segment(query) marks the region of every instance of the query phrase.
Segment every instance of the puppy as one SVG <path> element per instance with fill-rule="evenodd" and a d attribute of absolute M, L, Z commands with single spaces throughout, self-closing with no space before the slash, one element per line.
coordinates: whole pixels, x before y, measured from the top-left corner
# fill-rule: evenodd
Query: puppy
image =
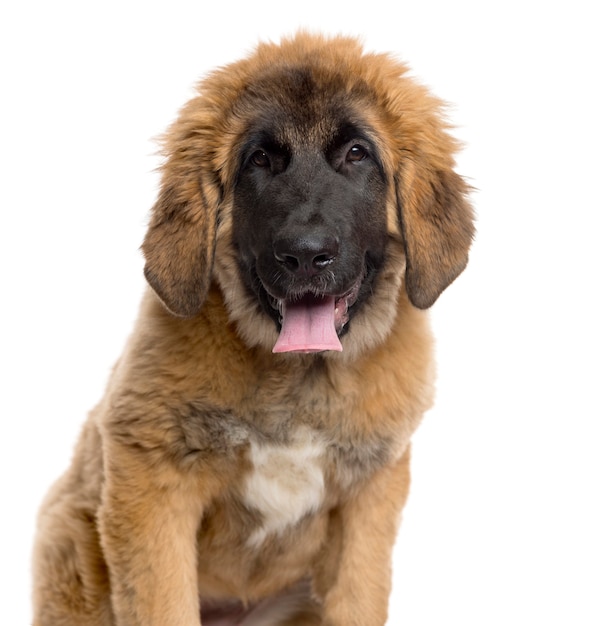
<path fill-rule="evenodd" d="M 204 79 L 167 133 L 160 191 L 143 245 L 148 285 L 134 332 L 112 374 L 105 395 L 86 421 L 69 470 L 53 487 L 41 509 L 34 558 L 34 625 L 39 626 L 222 626 L 382 626 L 386 620 L 391 581 L 391 554 L 409 484 L 410 437 L 432 402 L 433 364 L 427 309 L 465 267 L 474 229 L 466 182 L 453 170 L 457 144 L 448 134 L 441 103 L 406 74 L 406 67 L 388 55 L 366 54 L 352 38 L 326 38 L 302 33 L 279 44 L 261 44 L 249 58 L 219 69 Z"/>

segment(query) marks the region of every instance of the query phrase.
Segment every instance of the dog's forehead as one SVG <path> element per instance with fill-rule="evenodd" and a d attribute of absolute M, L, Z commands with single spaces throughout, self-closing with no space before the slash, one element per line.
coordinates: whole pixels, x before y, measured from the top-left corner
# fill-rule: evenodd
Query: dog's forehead
<path fill-rule="evenodd" d="M 335 137 L 342 128 L 348 125 L 360 126 L 363 118 L 359 115 L 360 103 L 365 104 L 368 98 L 367 88 L 356 79 L 347 82 L 346 76 L 330 71 L 323 71 L 319 68 L 303 65 L 274 68 L 252 79 L 244 92 L 243 97 L 247 107 L 257 113 L 251 121 L 254 127 L 264 128 L 278 140 L 289 145 L 308 144 L 320 145 L 328 142 Z"/>

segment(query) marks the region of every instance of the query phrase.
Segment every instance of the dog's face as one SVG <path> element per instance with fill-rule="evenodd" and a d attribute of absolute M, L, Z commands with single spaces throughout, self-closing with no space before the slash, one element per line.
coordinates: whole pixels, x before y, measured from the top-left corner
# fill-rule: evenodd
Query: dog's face
<path fill-rule="evenodd" d="M 388 186 L 374 135 L 353 111 L 335 102 L 324 101 L 325 90 L 312 83 L 312 78 L 302 71 L 284 77 L 282 85 L 262 84 L 257 91 L 259 97 L 270 103 L 264 115 L 252 124 L 241 146 L 233 203 L 233 244 L 236 250 L 242 282 L 282 333 L 274 351 L 316 351 L 341 348 L 337 338 L 348 331 L 351 318 L 373 291 L 376 277 L 384 263 L 388 236 L 386 210 Z M 270 97 L 277 87 L 286 90 L 281 106 Z"/>
<path fill-rule="evenodd" d="M 452 169 L 455 144 L 445 131 L 438 101 L 404 75 L 405 68 L 384 55 L 364 55 L 356 41 L 336 39 L 330 48 L 326 40 L 303 35 L 280 46 L 262 45 L 250 59 L 226 67 L 202 81 L 200 95 L 189 102 L 168 134 L 162 189 L 143 247 L 147 261 L 145 272 L 149 282 L 173 314 L 194 316 L 203 305 L 213 276 L 223 290 L 230 317 L 249 344 L 270 347 L 276 352 L 340 350 L 356 338 L 362 346 L 373 345 L 387 335 L 392 325 L 402 276 L 409 299 L 419 308 L 428 308 L 465 266 L 473 230 L 471 209 L 466 200 L 466 186 Z"/>

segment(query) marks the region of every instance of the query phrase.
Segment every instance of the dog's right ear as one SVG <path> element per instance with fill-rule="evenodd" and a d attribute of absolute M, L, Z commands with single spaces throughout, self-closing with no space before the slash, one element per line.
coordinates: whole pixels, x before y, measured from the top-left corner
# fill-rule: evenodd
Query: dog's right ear
<path fill-rule="evenodd" d="M 210 286 L 219 214 L 223 191 L 220 172 L 228 165 L 225 153 L 229 148 L 220 146 L 219 128 L 224 124 L 219 117 L 228 104 L 214 97 L 217 91 L 225 86 L 226 78 L 220 73 L 214 85 L 206 78 L 199 87 L 199 94 L 187 103 L 180 112 L 176 121 L 171 125 L 162 141 L 163 153 L 166 159 L 161 168 L 161 183 L 159 196 L 152 210 L 148 229 L 142 247 L 145 259 L 145 276 L 150 285 L 170 312 L 181 317 L 194 317 L 202 308 Z"/>
<path fill-rule="evenodd" d="M 176 155 L 172 155 L 164 167 L 164 181 L 157 201 L 153 208 L 149 226 L 142 247 L 145 258 L 145 276 L 150 285 L 170 312 L 181 317 L 191 317 L 197 314 L 203 306 L 210 285 L 220 201 L 220 187 L 216 182 L 206 179 L 208 173 L 201 171 L 175 170 Z"/>

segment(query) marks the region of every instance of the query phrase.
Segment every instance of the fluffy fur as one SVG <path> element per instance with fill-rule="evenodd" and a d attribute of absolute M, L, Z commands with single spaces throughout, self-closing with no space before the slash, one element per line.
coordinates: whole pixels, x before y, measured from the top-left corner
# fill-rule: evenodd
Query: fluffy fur
<path fill-rule="evenodd" d="M 448 134 L 440 102 L 406 74 L 406 67 L 388 55 L 366 54 L 353 38 L 323 38 L 302 33 L 279 44 L 261 44 L 250 57 L 206 76 L 167 134 L 160 192 L 143 246 L 148 289 L 132 336 L 112 374 L 105 395 L 86 421 L 69 470 L 53 487 L 41 509 L 34 558 L 34 626 L 186 626 L 236 624 L 247 626 L 382 626 L 386 621 L 391 579 L 391 553 L 409 486 L 409 439 L 432 401 L 433 369 L 431 339 L 425 310 L 465 267 L 473 229 L 465 182 L 453 171 L 456 143 Z M 296 300 L 304 295 L 332 296 L 349 307 L 338 332 L 343 352 L 272 354 L 281 324 L 275 302 Z M 288 267 L 287 256 L 269 252 L 281 230 L 294 244 L 318 232 L 317 269 Z"/>

